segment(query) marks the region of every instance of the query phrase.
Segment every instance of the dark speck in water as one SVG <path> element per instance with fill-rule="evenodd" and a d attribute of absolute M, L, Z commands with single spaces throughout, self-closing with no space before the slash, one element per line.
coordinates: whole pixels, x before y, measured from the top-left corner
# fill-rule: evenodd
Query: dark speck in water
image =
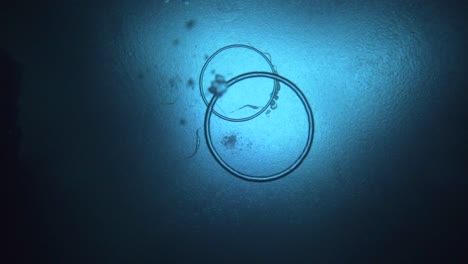
<path fill-rule="evenodd" d="M 234 148 L 237 142 L 237 136 L 235 135 L 231 135 L 229 136 L 224 136 L 223 141 L 222 139 L 222 144 L 226 147 L 230 148 Z"/>
<path fill-rule="evenodd" d="M 195 26 L 196 22 L 196 21 L 192 19 L 185 22 L 187 23 L 185 24 L 187 29 L 191 29 Z"/>
<path fill-rule="evenodd" d="M 179 80 L 178 77 L 174 77 L 170 79 L 169 80 L 169 84 L 171 89 L 176 89 L 178 88 L 178 84 Z"/>
<path fill-rule="evenodd" d="M 143 73 L 139 73 L 138 76 L 139 79 L 143 79 L 144 77 Z"/>
<path fill-rule="evenodd" d="M 204 56 L 205 61 L 206 60 L 210 57 L 206 54 Z"/>
<path fill-rule="evenodd" d="M 217 72 L 214 70 L 215 69 L 211 70 L 211 74 L 215 74 Z"/>
<path fill-rule="evenodd" d="M 182 125 L 182 126 L 186 125 L 187 122 L 186 119 L 182 118 L 180 120 L 180 125 Z"/>
<path fill-rule="evenodd" d="M 194 89 L 195 83 L 195 82 L 191 77 L 187 82 L 187 87 L 188 87 L 192 89 Z"/>
<path fill-rule="evenodd" d="M 172 46 L 177 46 L 179 43 L 179 39 L 174 39 L 172 43 L 174 45 Z"/>

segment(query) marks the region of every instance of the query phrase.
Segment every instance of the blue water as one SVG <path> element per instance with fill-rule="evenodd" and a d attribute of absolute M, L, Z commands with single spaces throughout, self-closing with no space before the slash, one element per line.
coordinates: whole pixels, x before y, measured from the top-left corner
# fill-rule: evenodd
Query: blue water
<path fill-rule="evenodd" d="M 49 263 L 191 263 L 205 262 L 261 263 L 278 261 L 284 263 L 410 263 L 467 254 L 452 245 L 462 245 L 466 238 L 457 226 L 462 225 L 462 191 L 467 185 L 462 157 L 466 150 L 466 50 L 466 23 L 462 5 L 442 1 L 132 1 L 67 1 L 62 4 L 19 3 L 6 9 L 2 47 L 22 65 L 23 73 L 19 123 L 22 129 L 21 159 L 31 178 L 31 208 L 28 213 L 32 255 Z M 258 183 L 241 180 L 224 170 L 209 152 L 204 141 L 203 122 L 206 107 L 198 89 L 199 74 L 207 58 L 218 49 L 231 44 L 246 44 L 265 52 L 281 75 L 292 81 L 303 91 L 313 110 L 316 129 L 312 149 L 301 166 L 290 175 L 272 182 Z M 248 122 L 232 123 L 214 117 L 212 126 L 215 147 L 236 168 L 254 174 L 273 173 L 286 167 L 297 157 L 305 143 L 307 119 L 300 101 L 286 86 L 281 86 L 276 108 Z M 274 84 L 268 79 L 246 81 L 230 88 L 215 108 L 233 117 L 242 117 L 256 113 L 253 107 L 235 110 L 247 104 L 263 106 L 268 100 Z M 263 58 L 249 51 L 238 49 L 221 54 L 205 72 L 206 90 L 217 73 L 228 79 L 245 72 L 271 70 Z M 187 159 L 196 149 L 196 130 L 200 128 L 200 147 L 194 156 Z"/>

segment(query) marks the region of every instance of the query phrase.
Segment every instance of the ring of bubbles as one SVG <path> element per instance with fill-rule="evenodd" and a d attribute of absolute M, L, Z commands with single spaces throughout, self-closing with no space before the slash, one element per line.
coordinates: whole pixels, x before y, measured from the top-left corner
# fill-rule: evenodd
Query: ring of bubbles
<path fill-rule="evenodd" d="M 245 180 L 260 182 L 270 181 L 278 179 L 292 173 L 301 165 L 307 156 L 311 149 L 314 133 L 314 122 L 312 109 L 307 99 L 301 90 L 290 80 L 278 74 L 273 65 L 263 52 L 258 50 L 253 47 L 241 44 L 237 44 L 224 47 L 218 50 L 209 57 L 201 70 L 199 83 L 201 95 L 207 107 L 205 112 L 204 123 L 204 134 L 207 145 L 210 152 L 220 166 L 233 175 Z M 279 83 L 286 85 L 293 91 L 300 100 L 304 107 L 307 116 L 308 126 L 306 143 L 298 157 L 286 168 L 276 173 L 265 175 L 253 175 L 242 172 L 229 165 L 219 154 L 216 150 L 213 143 L 211 133 L 211 118 L 213 114 L 224 120 L 231 122 L 242 122 L 253 119 L 258 116 L 266 110 L 274 100 L 276 95 L 279 90 Z M 266 78 L 274 80 L 274 89 L 269 100 L 266 105 L 253 115 L 243 118 L 232 118 L 222 115 L 213 109 L 218 99 L 233 85 L 244 80 L 252 78 Z M 204 92 L 203 79 L 204 73 L 208 65 L 213 58 L 221 52 L 230 48 L 246 48 L 258 52 L 267 61 L 273 72 L 265 72 L 261 71 L 255 72 L 248 72 L 237 76 L 227 81 L 220 75 L 217 75 L 215 80 L 211 84 L 208 90 L 213 95 L 210 101 L 207 100 Z"/>
<path fill-rule="evenodd" d="M 234 45 L 229 45 L 222 48 L 213 53 L 207 60 L 202 68 L 199 79 L 199 86 L 201 97 L 207 106 L 209 102 L 205 95 L 204 90 L 203 78 L 207 67 L 214 58 L 222 52 L 229 49 L 238 48 L 242 48 L 251 50 L 255 52 L 264 58 L 264 60 L 268 63 L 270 68 L 271 68 L 272 72 L 276 72 L 275 68 L 270 59 L 261 51 L 251 46 L 246 45 L 242 44 L 232 44 Z M 227 121 L 234 122 L 244 122 L 252 119 L 258 116 L 268 109 L 270 105 L 274 102 L 275 97 L 280 88 L 279 82 L 275 80 L 273 88 L 273 92 L 271 94 L 269 101 L 259 111 L 252 115 L 244 118 L 231 118 L 221 114 L 213 109 L 213 113 L 219 117 Z"/>

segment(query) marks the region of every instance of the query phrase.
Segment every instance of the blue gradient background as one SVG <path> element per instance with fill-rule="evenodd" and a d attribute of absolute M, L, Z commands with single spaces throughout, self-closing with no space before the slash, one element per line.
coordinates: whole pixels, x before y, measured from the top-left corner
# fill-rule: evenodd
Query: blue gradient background
<path fill-rule="evenodd" d="M 4 9 L 2 47 L 24 66 L 20 121 L 23 132 L 21 158 L 30 176 L 29 202 L 25 226 L 20 238 L 30 241 L 29 257 L 51 263 L 195 263 L 199 261 L 218 263 L 266 263 L 413 263 L 430 260 L 443 261 L 447 256 L 462 257 L 467 248 L 464 197 L 467 185 L 464 157 L 467 145 L 466 76 L 466 21 L 462 5 L 443 1 L 179 1 L 68 1 L 62 4 L 17 3 Z M 280 180 L 261 184 L 244 181 L 230 175 L 215 162 L 202 139 L 199 152 L 192 159 L 185 159 L 195 148 L 195 129 L 202 128 L 205 106 L 198 91 L 198 76 L 207 56 L 221 47 L 237 43 L 247 44 L 269 53 L 280 74 L 295 82 L 306 95 L 313 108 L 316 128 L 312 151 L 296 172 Z M 305 140 L 305 115 L 296 98 L 282 85 L 277 109 L 248 123 L 233 124 L 214 119 L 213 124 L 217 147 L 237 167 L 258 173 L 280 169 L 298 154 Z M 268 99 L 272 83 L 269 79 L 239 85 L 220 102 L 221 107 L 232 110 L 246 104 L 260 104 Z M 246 56 L 242 50 L 233 50 L 225 65 L 221 59 L 213 69 L 229 78 L 246 71 L 269 69 L 258 55 Z M 221 143 L 223 136 L 238 134 L 236 146 L 228 149 Z M 190 78 L 196 80 L 194 89 L 186 84 Z M 185 27 L 188 20 L 196 21 L 192 29 Z M 207 82 L 213 75 L 207 71 Z"/>

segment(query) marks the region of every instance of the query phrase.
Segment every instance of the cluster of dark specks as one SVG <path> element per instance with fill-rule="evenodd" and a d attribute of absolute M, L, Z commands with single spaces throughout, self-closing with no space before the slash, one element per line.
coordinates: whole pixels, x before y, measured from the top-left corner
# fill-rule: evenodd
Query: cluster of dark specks
<path fill-rule="evenodd" d="M 237 135 L 233 134 L 232 135 L 226 136 L 223 137 L 222 143 L 225 147 L 230 148 L 234 148 L 236 146 L 237 140 Z"/>
<path fill-rule="evenodd" d="M 191 30 L 195 27 L 196 23 L 196 20 L 192 19 L 185 21 L 185 25 L 186 29 Z M 180 44 L 180 40 L 179 38 L 175 38 L 172 42 L 173 47 L 174 46 L 178 46 Z"/>
<path fill-rule="evenodd" d="M 193 90 L 195 86 L 195 82 L 193 78 L 189 78 L 189 80 L 187 82 L 187 87 L 192 89 Z"/>

